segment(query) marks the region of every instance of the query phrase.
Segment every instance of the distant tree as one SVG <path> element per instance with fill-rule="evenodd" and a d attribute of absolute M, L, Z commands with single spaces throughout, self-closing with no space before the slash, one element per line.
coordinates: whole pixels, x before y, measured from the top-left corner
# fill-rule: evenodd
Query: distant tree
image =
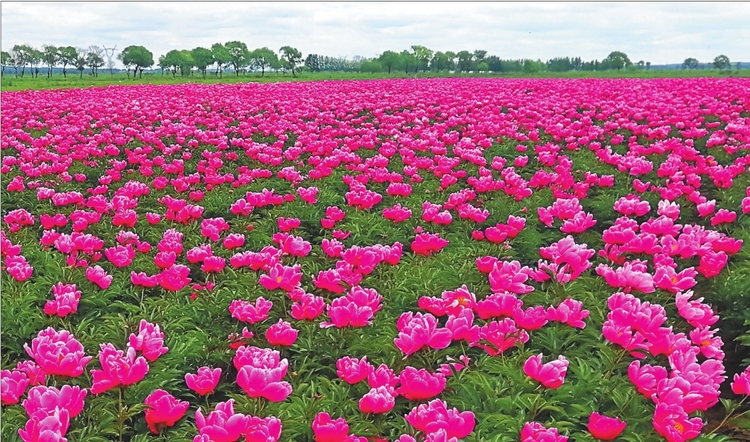
<path fill-rule="evenodd" d="M 68 65 L 74 65 L 76 60 L 78 56 L 78 52 L 76 48 L 72 46 L 67 46 L 63 47 L 58 47 L 59 62 L 63 65 L 63 74 L 66 79 L 67 70 L 66 69 Z"/>
<path fill-rule="evenodd" d="M 179 65 L 181 76 L 188 76 L 192 75 L 192 70 L 195 65 L 192 55 L 191 50 L 179 50 L 180 59 L 180 63 Z"/>
<path fill-rule="evenodd" d="M 731 69 L 731 65 L 730 60 L 726 55 L 722 54 L 718 56 L 713 60 L 713 66 L 721 71 Z"/>
<path fill-rule="evenodd" d="M 646 64 L 646 70 L 649 70 L 651 66 L 651 62 L 649 61 L 647 61 Z"/>
<path fill-rule="evenodd" d="M 169 63 L 168 65 L 169 60 L 166 57 L 166 55 L 160 55 L 158 59 L 156 65 L 160 68 L 162 72 L 162 76 L 164 76 L 165 71 L 169 69 Z"/>
<path fill-rule="evenodd" d="M 452 60 L 447 53 L 438 51 L 434 54 L 432 59 L 430 63 L 431 68 L 432 68 L 438 72 L 442 70 L 450 70 L 452 67 Z"/>
<path fill-rule="evenodd" d="M 522 64 L 523 68 L 523 72 L 528 73 L 534 73 L 542 71 L 544 64 L 539 60 L 524 59 Z"/>
<path fill-rule="evenodd" d="M 493 55 L 488 57 L 487 56 L 486 62 L 488 65 L 488 70 L 492 72 L 504 72 L 502 60 L 498 57 Z"/>
<path fill-rule="evenodd" d="M 467 72 L 472 69 L 473 61 L 473 53 L 466 50 L 462 50 L 456 54 L 458 61 L 458 67 L 460 73 L 462 71 Z"/>
<path fill-rule="evenodd" d="M 18 69 L 21 68 L 21 74 L 20 76 L 22 79 L 25 73 L 25 68 L 29 61 L 28 49 L 30 49 L 30 47 L 26 45 L 14 45 L 11 50 L 11 57 L 14 62 L 14 66 L 16 71 L 16 76 L 18 76 Z"/>
<path fill-rule="evenodd" d="M 407 50 L 403 50 L 399 55 L 400 65 L 404 69 L 406 75 L 408 75 L 410 67 L 414 67 L 416 72 L 417 65 L 417 61 L 413 54 Z"/>
<path fill-rule="evenodd" d="M 475 50 L 473 53 L 474 62 L 475 61 L 478 63 L 484 61 L 487 54 L 487 50 Z"/>
<path fill-rule="evenodd" d="M 205 79 L 207 67 L 213 64 L 215 60 L 214 60 L 212 51 L 206 48 L 200 47 L 196 47 L 190 51 L 193 62 L 195 66 L 202 74 Z"/>
<path fill-rule="evenodd" d="M 211 50 L 214 61 L 216 65 L 216 73 L 221 79 L 223 76 L 223 69 L 230 64 L 231 60 L 231 56 L 228 50 L 222 43 L 216 43 L 211 46 Z"/>
<path fill-rule="evenodd" d="M 176 77 L 177 70 L 178 70 L 182 62 L 181 58 L 181 54 L 179 50 L 174 49 L 167 52 L 163 57 L 162 64 L 173 74 L 173 78 Z"/>
<path fill-rule="evenodd" d="M 32 47 L 29 47 L 28 54 L 28 60 L 31 67 L 32 76 L 38 78 L 39 73 L 40 69 L 40 65 L 43 61 L 43 52 Z"/>
<path fill-rule="evenodd" d="M 630 66 L 632 63 L 626 54 L 620 51 L 612 51 L 602 62 L 608 62 L 609 68 L 614 69 L 621 70 L 622 68 Z"/>
<path fill-rule="evenodd" d="M 80 73 L 79 78 L 82 78 L 83 72 L 86 68 L 87 64 L 87 60 L 83 49 L 77 49 L 77 56 L 74 62 L 74 66 Z M 135 78 L 135 72 L 134 75 Z"/>
<path fill-rule="evenodd" d="M 372 73 L 380 72 L 382 70 L 382 66 L 380 64 L 377 60 L 368 60 L 360 63 L 359 68 L 361 72 Z"/>
<path fill-rule="evenodd" d="M 58 48 L 52 45 L 43 45 L 43 59 L 44 63 L 48 66 L 47 77 L 49 79 L 52 75 L 52 71 L 53 67 L 57 64 L 60 59 Z"/>
<path fill-rule="evenodd" d="M 87 49 L 86 54 L 87 65 L 91 68 L 92 75 L 95 77 L 98 77 L 98 68 L 104 66 L 105 62 L 103 58 L 104 50 L 98 46 L 92 45 Z"/>
<path fill-rule="evenodd" d="M 274 51 L 266 47 L 262 47 L 254 50 L 250 53 L 250 59 L 254 67 L 261 69 L 261 77 L 263 77 L 266 69 L 272 66 L 274 62 L 278 62 L 278 57 Z"/>
<path fill-rule="evenodd" d="M 387 50 L 380 55 L 377 59 L 383 68 L 384 66 L 387 70 L 388 74 L 390 74 L 392 69 L 396 68 L 399 64 L 400 58 L 399 54 L 391 50 Z"/>
<path fill-rule="evenodd" d="M 236 76 L 239 76 L 240 70 L 241 70 L 249 65 L 249 55 L 247 46 L 245 43 L 238 41 L 231 41 L 224 44 L 225 47 L 229 55 L 229 63 L 234 69 Z"/>
<path fill-rule="evenodd" d="M 131 45 L 125 48 L 118 56 L 118 57 L 126 67 L 133 66 L 134 78 L 135 80 L 135 76 L 140 70 L 139 77 L 142 78 L 143 69 L 154 65 L 153 53 L 142 46 Z"/>
<path fill-rule="evenodd" d="M 643 60 L 639 60 L 641 61 L 638 61 L 636 65 L 637 65 L 638 69 L 643 69 L 645 66 L 645 62 Z"/>
<path fill-rule="evenodd" d="M 689 69 L 690 70 L 695 69 L 699 66 L 699 61 L 695 58 L 690 57 L 692 58 L 686 58 L 682 64 L 683 68 Z"/>
<path fill-rule="evenodd" d="M 0 51 L 0 63 L 2 70 L 0 71 L 0 75 L 4 75 L 4 70 L 6 66 L 10 64 L 12 58 L 9 52 L 4 51 Z"/>
<path fill-rule="evenodd" d="M 287 67 L 291 70 L 293 77 L 296 77 L 295 72 L 296 66 L 300 64 L 302 60 L 302 56 L 301 52 L 297 49 L 293 47 L 289 46 L 284 46 L 280 48 L 280 53 L 281 57 L 286 63 Z"/>
<path fill-rule="evenodd" d="M 421 65 L 423 71 L 427 71 L 429 61 L 431 60 L 434 52 L 426 47 L 421 45 L 412 45 L 411 47 L 413 55 L 417 63 L 415 74 Z"/>

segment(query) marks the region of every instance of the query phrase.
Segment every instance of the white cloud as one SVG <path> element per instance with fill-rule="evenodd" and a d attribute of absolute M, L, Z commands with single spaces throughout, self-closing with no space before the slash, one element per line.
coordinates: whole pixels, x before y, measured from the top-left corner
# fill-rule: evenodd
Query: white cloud
<path fill-rule="evenodd" d="M 43 44 L 86 46 L 91 44 L 124 47 L 133 44 L 147 46 L 157 57 L 172 49 L 185 49 L 233 40 L 243 41 L 251 48 L 266 46 L 275 50 L 284 45 L 296 46 L 305 55 L 310 53 L 347 56 L 374 56 L 388 49 L 400 51 L 418 43 L 435 50 L 483 49 L 502 58 L 531 58 L 544 60 L 558 56 L 580 56 L 586 60 L 603 58 L 613 50 L 623 50 L 634 60 L 646 60 L 656 64 L 680 62 L 689 56 L 706 62 L 722 52 L 735 61 L 750 61 L 745 42 L 750 41 L 750 3 L 589 3 L 410 3 L 406 2 L 368 3 L 192 3 L 188 2 L 170 3 L 86 3 L 6 2 L 2 5 L 2 46 L 5 51 L 15 44 L 26 43 L 39 47 Z"/>

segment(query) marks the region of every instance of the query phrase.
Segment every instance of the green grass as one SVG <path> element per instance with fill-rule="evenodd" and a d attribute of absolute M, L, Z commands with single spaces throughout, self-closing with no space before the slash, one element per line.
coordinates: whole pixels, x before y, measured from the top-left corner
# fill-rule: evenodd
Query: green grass
<path fill-rule="evenodd" d="M 23 77 L 17 77 L 9 69 L 2 78 L 2 90 L 7 91 L 55 89 L 66 88 L 101 87 L 113 85 L 144 84 L 175 84 L 194 83 L 203 84 L 261 82 L 333 80 L 350 80 L 404 78 L 415 78 L 413 73 L 405 74 L 403 71 L 388 73 L 362 73 L 322 72 L 318 73 L 302 72 L 293 77 L 290 73 L 284 74 L 268 72 L 262 77 L 257 72 L 238 76 L 231 73 L 219 77 L 212 73 L 207 75 L 205 79 L 200 75 L 185 77 L 173 77 L 168 73 L 148 73 L 137 79 L 120 74 L 111 75 L 105 72 L 100 73 L 98 77 L 92 77 L 89 73 L 80 77 L 77 72 L 68 74 L 67 78 L 55 74 L 51 79 L 43 75 L 37 78 L 31 78 L 28 73 Z M 737 70 L 729 72 L 721 72 L 717 70 L 645 70 L 625 71 L 582 71 L 523 73 L 519 72 L 503 73 L 478 73 L 418 72 L 417 78 L 580 78 L 685 78 L 708 77 L 750 77 L 750 70 Z"/>

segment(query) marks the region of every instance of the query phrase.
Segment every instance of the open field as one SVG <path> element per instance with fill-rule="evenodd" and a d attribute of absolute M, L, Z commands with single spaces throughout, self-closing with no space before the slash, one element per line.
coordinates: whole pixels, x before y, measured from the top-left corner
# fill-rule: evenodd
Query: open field
<path fill-rule="evenodd" d="M 106 76 L 64 82 L 3 77 L 2 111 L 2 441 L 14 441 L 45 428 L 72 441 L 194 440 L 510 441 L 535 440 L 708 441 L 750 440 L 750 370 L 750 80 L 746 78 L 398 78 L 367 81 L 307 81 L 375 78 L 368 75 L 316 76 L 303 73 L 296 83 L 287 76 L 224 78 L 224 84 L 132 84 Z M 623 421 L 624 431 L 612 422 L 589 424 L 593 412 Z M 166 76 L 145 76 L 141 83 L 182 82 Z M 70 89 L 8 92 L 49 87 Z"/>
<path fill-rule="evenodd" d="M 99 87 L 114 85 L 145 84 L 182 84 L 186 83 L 207 84 L 257 82 L 261 83 L 270 82 L 330 80 L 394 79 L 415 77 L 413 71 L 406 75 L 402 70 L 391 74 L 381 73 L 307 72 L 300 72 L 295 79 L 290 72 L 286 74 L 267 72 L 262 78 L 258 72 L 236 76 L 231 72 L 219 77 L 214 73 L 208 74 L 205 79 L 198 74 L 187 77 L 172 77 L 171 74 L 148 73 L 136 80 L 124 74 L 111 75 L 102 71 L 97 78 L 85 73 L 81 79 L 77 72 L 71 72 L 66 78 L 58 74 L 49 79 L 42 74 L 37 78 L 29 78 L 28 73 L 23 78 L 14 76 L 8 68 L 2 79 L 2 90 L 8 91 L 57 89 L 62 88 Z M 750 77 L 750 70 L 736 70 L 722 73 L 718 70 L 658 70 L 620 71 L 585 71 L 522 73 L 475 73 L 419 72 L 416 78 L 704 78 L 745 78 Z"/>

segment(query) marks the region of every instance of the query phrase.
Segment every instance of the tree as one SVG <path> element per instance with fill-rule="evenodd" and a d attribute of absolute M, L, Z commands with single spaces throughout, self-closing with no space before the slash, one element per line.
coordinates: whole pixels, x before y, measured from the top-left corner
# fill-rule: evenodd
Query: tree
<path fill-rule="evenodd" d="M 179 50 L 179 59 L 180 63 L 179 65 L 181 76 L 187 76 L 191 75 L 193 68 L 195 64 L 193 60 L 192 55 L 190 50 Z"/>
<path fill-rule="evenodd" d="M 412 45 L 411 47 L 413 56 L 416 60 L 417 64 L 415 71 L 415 75 L 418 70 L 420 64 L 422 65 L 423 71 L 427 71 L 429 61 L 432 57 L 434 52 L 424 46 L 418 45 Z"/>
<path fill-rule="evenodd" d="M 391 50 L 387 50 L 380 55 L 377 59 L 383 67 L 387 68 L 388 75 L 390 74 L 392 69 L 397 67 L 399 63 L 400 58 L 399 54 Z"/>
<path fill-rule="evenodd" d="M 484 60 L 487 54 L 487 50 L 475 50 L 473 53 L 474 60 L 478 63 Z"/>
<path fill-rule="evenodd" d="M 85 57 L 83 49 L 79 49 L 78 51 L 77 49 L 77 56 L 73 64 L 76 69 L 76 70 L 80 71 L 80 77 L 78 78 L 82 78 L 83 72 L 85 70 L 87 63 L 86 57 Z M 135 74 L 134 72 L 134 76 L 135 78 Z"/>
<path fill-rule="evenodd" d="M 695 69 L 699 66 L 699 61 L 695 58 L 690 57 L 692 58 L 686 58 L 683 63 L 682 67 L 690 70 Z"/>
<path fill-rule="evenodd" d="M 438 51 L 434 54 L 430 64 L 431 68 L 433 68 L 437 71 L 446 70 L 450 70 L 452 67 L 452 59 L 448 53 Z"/>
<path fill-rule="evenodd" d="M 463 71 L 467 72 L 471 70 L 473 59 L 473 54 L 466 50 L 462 50 L 456 54 L 458 60 L 458 64 L 459 72 Z"/>
<path fill-rule="evenodd" d="M 32 69 L 32 76 L 38 78 L 40 68 L 40 65 L 43 61 L 43 52 L 38 50 L 35 48 L 29 46 L 27 54 L 29 63 Z"/>
<path fill-rule="evenodd" d="M 0 64 L 2 68 L 0 72 L 0 74 L 4 74 L 4 70 L 6 66 L 10 64 L 11 60 L 11 56 L 10 53 L 5 51 L 1 51 L 0 54 Z"/>
<path fill-rule="evenodd" d="M 413 54 L 407 50 L 403 50 L 399 55 L 400 65 L 404 70 L 406 75 L 408 75 L 410 67 L 415 66 L 415 72 L 416 74 L 417 61 Z"/>
<path fill-rule="evenodd" d="M 132 45 L 125 48 L 118 56 L 118 57 L 126 67 L 133 66 L 134 78 L 137 72 L 140 70 L 140 76 L 142 79 L 142 73 L 144 68 L 151 67 L 154 63 L 153 54 L 143 46 Z"/>
<path fill-rule="evenodd" d="M 98 68 L 104 66 L 105 62 L 102 56 L 104 52 L 103 49 L 98 46 L 92 45 L 87 50 L 86 56 L 87 64 L 91 69 L 93 77 L 98 77 Z"/>
<path fill-rule="evenodd" d="M 730 59 L 726 55 L 722 54 L 714 58 L 713 64 L 713 66 L 721 71 L 731 69 Z"/>
<path fill-rule="evenodd" d="M 16 76 L 19 66 L 21 69 L 21 78 L 23 78 L 25 72 L 25 68 L 27 64 L 31 61 L 31 53 L 34 49 L 28 45 L 14 45 L 11 50 L 11 54 L 12 58 L 15 62 L 16 72 Z"/>
<path fill-rule="evenodd" d="M 602 62 L 608 62 L 610 68 L 620 70 L 624 67 L 629 67 L 632 63 L 626 54 L 620 51 L 612 51 Z"/>
<path fill-rule="evenodd" d="M 53 67 L 58 63 L 59 59 L 59 53 L 57 47 L 50 45 L 43 45 L 42 55 L 42 59 L 44 63 L 48 66 L 47 78 L 51 78 Z"/>
<path fill-rule="evenodd" d="M 280 48 L 280 52 L 281 58 L 285 61 L 287 65 L 291 70 L 294 78 L 296 77 L 295 72 L 295 68 L 302 60 L 302 56 L 301 52 L 297 49 L 289 46 L 284 46 Z"/>
<path fill-rule="evenodd" d="M 224 45 L 220 43 L 214 43 L 211 48 L 212 54 L 217 67 L 216 73 L 222 78 L 223 76 L 223 68 L 229 65 L 231 57 L 228 51 Z"/>
<path fill-rule="evenodd" d="M 63 72 L 64 78 L 66 78 L 67 70 L 66 71 L 67 65 L 74 65 L 76 60 L 78 57 L 78 52 L 76 48 L 72 46 L 68 46 L 64 47 L 58 47 L 59 60 L 63 67 Z"/>
<path fill-rule="evenodd" d="M 177 70 L 181 65 L 182 61 L 180 51 L 173 49 L 166 53 L 161 61 L 164 67 L 168 68 L 173 75 L 173 79 L 176 75 Z"/>
<path fill-rule="evenodd" d="M 206 75 L 206 71 L 207 67 L 215 62 L 212 51 L 206 48 L 201 47 L 197 47 L 191 50 L 191 56 L 195 67 L 199 69 L 202 73 L 204 79 Z"/>
<path fill-rule="evenodd" d="M 371 73 L 375 73 L 381 71 L 382 67 L 378 61 L 374 60 L 369 60 L 361 63 L 359 68 L 361 72 Z"/>
<path fill-rule="evenodd" d="M 238 76 L 241 69 L 249 65 L 248 49 L 245 43 L 238 41 L 231 41 L 224 44 L 224 46 L 229 54 L 229 62 L 233 67 L 236 74 Z"/>
<path fill-rule="evenodd" d="M 261 69 L 261 77 L 265 76 L 264 75 L 265 69 L 271 66 L 275 63 L 278 63 L 278 57 L 275 52 L 266 47 L 256 49 L 250 53 L 250 58 L 252 65 L 256 67 Z"/>

